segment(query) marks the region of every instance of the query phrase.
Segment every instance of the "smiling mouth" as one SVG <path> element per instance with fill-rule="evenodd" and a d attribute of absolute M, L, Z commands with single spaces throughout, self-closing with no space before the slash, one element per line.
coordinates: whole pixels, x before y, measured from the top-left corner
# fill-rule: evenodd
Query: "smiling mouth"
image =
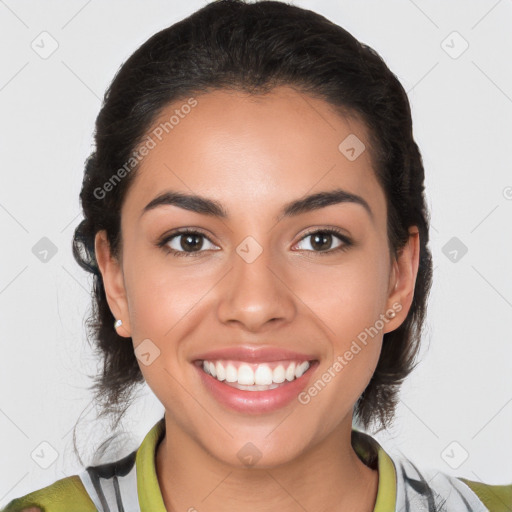
<path fill-rule="evenodd" d="M 236 360 L 198 360 L 194 363 L 208 375 L 220 382 L 237 389 L 247 391 L 265 391 L 279 388 L 286 385 L 303 376 L 317 360 L 305 361 L 296 361 L 292 360 L 276 361 L 261 363 L 253 363 Z"/>

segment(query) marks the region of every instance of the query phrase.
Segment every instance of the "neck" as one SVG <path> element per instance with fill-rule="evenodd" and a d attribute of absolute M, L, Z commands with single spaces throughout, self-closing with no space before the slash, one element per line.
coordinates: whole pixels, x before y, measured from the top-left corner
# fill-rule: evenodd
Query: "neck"
<path fill-rule="evenodd" d="M 319 511 L 350 510 L 356 512 L 373 512 L 377 494 L 378 472 L 364 465 L 351 446 L 351 421 L 348 429 L 341 426 L 313 448 L 285 464 L 265 469 L 255 468 L 236 468 L 214 458 L 201 446 L 170 421 L 166 414 L 166 435 L 157 448 L 156 459 L 156 471 L 165 506 L 168 511 L 194 511 L 257 512 L 278 509 L 283 512 L 294 512 L 298 510 Z"/>

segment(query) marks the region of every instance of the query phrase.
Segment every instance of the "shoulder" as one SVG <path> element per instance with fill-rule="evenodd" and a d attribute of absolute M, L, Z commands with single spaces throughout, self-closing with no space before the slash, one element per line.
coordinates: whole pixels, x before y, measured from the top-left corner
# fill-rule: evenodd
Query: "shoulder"
<path fill-rule="evenodd" d="M 419 470 L 411 461 L 405 458 L 395 458 L 394 462 L 397 476 L 397 503 L 405 507 L 415 506 L 414 510 L 432 510 L 449 511 L 454 510 L 468 512 L 512 512 L 512 484 L 506 485 L 492 485 L 469 480 L 461 477 L 454 477 L 434 469 Z"/>
<path fill-rule="evenodd" d="M 134 451 L 122 459 L 109 463 L 88 467 L 79 475 L 72 476 L 59 480 L 48 486 L 11 501 L 1 512 L 22 512 L 31 507 L 38 507 L 45 512 L 95 512 L 99 510 L 117 510 L 118 506 L 122 503 L 122 510 L 138 510 L 137 486 L 135 464 L 136 451 Z"/>
<path fill-rule="evenodd" d="M 0 512 L 32 512 L 31 508 L 38 507 L 43 512 L 92 512 L 114 510 L 124 510 L 128 512 L 140 512 L 139 502 L 140 498 L 138 490 L 142 489 L 142 499 L 144 503 L 161 504 L 160 508 L 156 507 L 148 508 L 152 510 L 164 510 L 160 495 L 154 466 L 155 448 L 165 432 L 165 423 L 162 417 L 147 434 L 139 448 L 133 451 L 123 458 L 112 462 L 87 467 L 80 474 L 67 477 L 57 481 L 48 486 L 11 501 Z"/>
<path fill-rule="evenodd" d="M 374 469 L 379 468 L 379 485 L 375 512 L 382 512 L 393 509 L 398 511 L 413 510 L 417 512 L 453 512 L 512 512 L 512 484 L 502 485 L 492 485 L 446 474 L 435 468 L 418 469 L 415 464 L 400 451 L 387 453 L 381 444 L 369 434 L 352 429 L 352 445 L 363 462 Z"/>
<path fill-rule="evenodd" d="M 491 512 L 510 512 L 512 509 L 512 484 L 502 485 L 492 485 L 470 480 L 463 478 L 458 478 L 464 483 L 474 492 L 488 509 Z"/>
<path fill-rule="evenodd" d="M 38 507 L 45 512 L 69 512 L 71 509 L 74 512 L 96 512 L 96 508 L 78 475 L 74 475 L 59 480 L 48 486 L 32 492 L 22 497 L 13 500 L 6 505 L 0 512 L 20 512 L 31 507 Z"/>

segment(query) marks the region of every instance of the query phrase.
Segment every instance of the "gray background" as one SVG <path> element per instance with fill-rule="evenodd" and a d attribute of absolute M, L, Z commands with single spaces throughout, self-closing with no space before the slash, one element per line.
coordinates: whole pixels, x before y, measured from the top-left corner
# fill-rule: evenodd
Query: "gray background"
<path fill-rule="evenodd" d="M 512 483 L 512 385 L 511 368 L 512 270 L 512 177 L 510 156 L 512 128 L 512 4 L 511 0 L 467 1 L 371 1 L 297 0 L 293 4 L 318 11 L 350 31 L 354 36 L 376 49 L 407 90 L 413 112 L 415 137 L 424 156 L 428 202 L 432 211 L 431 245 L 435 271 L 420 365 L 404 384 L 394 428 L 374 436 L 392 453 L 400 450 L 420 467 L 433 467 L 445 473 L 496 484 Z M 91 281 L 71 256 L 71 236 L 81 217 L 78 200 L 84 161 L 91 150 L 93 126 L 105 90 L 121 63 L 153 33 L 179 20 L 206 3 L 202 1 L 28 1 L 0 0 L 0 150 L 1 154 L 0 219 L 2 246 L 0 253 L 0 308 L 2 336 L 0 419 L 0 504 L 80 470 L 72 451 L 72 426 L 90 401 L 87 374 L 96 372 L 98 366 L 85 339 L 84 319 L 88 310 Z M 164 410 L 146 388 L 129 413 L 124 426 L 133 434 L 125 446 L 135 448 Z M 85 456 L 102 440 L 109 427 L 94 421 L 94 410 L 88 407 L 77 439 Z M 40 252 L 49 246 L 49 238 L 56 254 Z"/>

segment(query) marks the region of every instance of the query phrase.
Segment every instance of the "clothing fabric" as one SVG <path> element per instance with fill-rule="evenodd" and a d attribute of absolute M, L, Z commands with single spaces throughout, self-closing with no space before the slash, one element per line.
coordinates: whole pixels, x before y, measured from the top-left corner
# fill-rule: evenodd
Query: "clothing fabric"
<path fill-rule="evenodd" d="M 0 512 L 19 512 L 30 506 L 37 506 L 46 512 L 166 512 L 156 473 L 155 462 L 156 448 L 165 435 L 165 423 L 163 417 L 150 430 L 137 450 L 120 460 L 110 463 L 86 468 L 81 474 L 62 479 L 49 486 L 13 500 Z M 363 432 L 352 429 L 352 446 L 363 462 L 374 469 L 378 469 L 379 477 L 378 490 L 374 512 L 512 512 L 512 485 L 489 485 L 460 478 L 452 477 L 435 470 L 421 471 L 410 461 L 404 457 L 390 456 L 375 439 Z"/>

